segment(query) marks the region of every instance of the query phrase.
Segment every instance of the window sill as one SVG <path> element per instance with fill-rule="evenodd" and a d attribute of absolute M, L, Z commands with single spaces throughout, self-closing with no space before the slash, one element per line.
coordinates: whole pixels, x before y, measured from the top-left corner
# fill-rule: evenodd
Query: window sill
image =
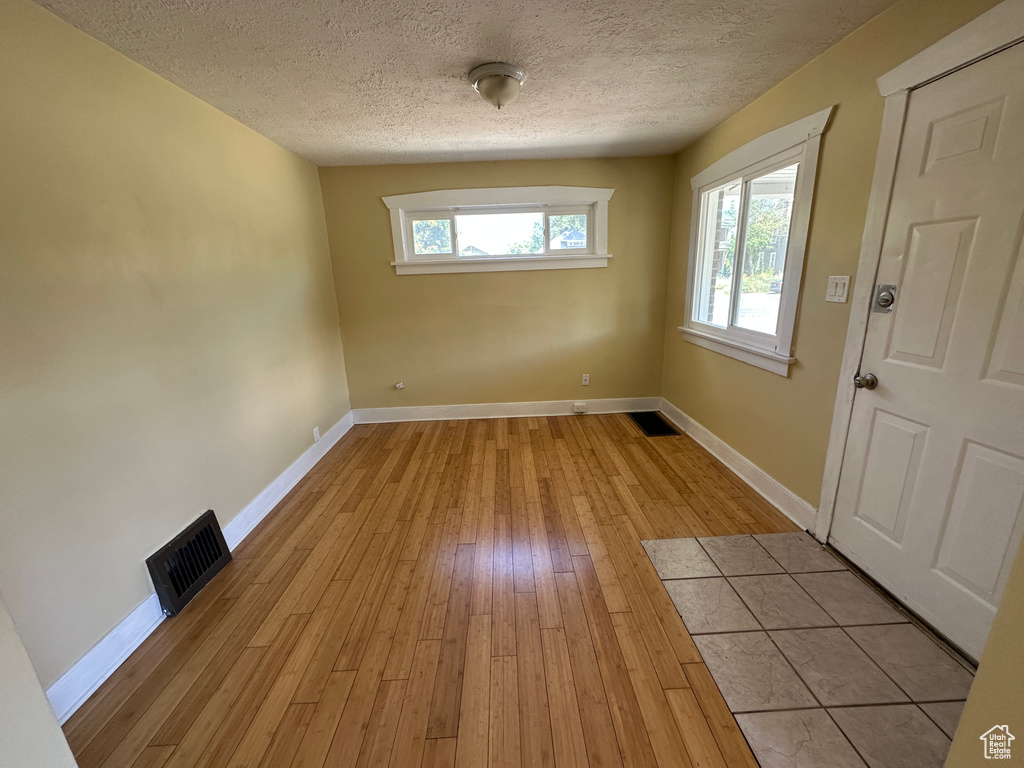
<path fill-rule="evenodd" d="M 612 254 L 589 254 L 585 255 L 546 257 L 509 257 L 505 258 L 430 260 L 410 262 L 391 262 L 398 275 L 480 272 L 517 271 L 563 269 L 597 268 L 606 267 Z"/>
<path fill-rule="evenodd" d="M 685 340 L 696 345 L 719 353 L 788 378 L 789 366 L 796 361 L 795 357 L 780 355 L 774 352 L 722 339 L 684 327 L 679 327 Z"/>

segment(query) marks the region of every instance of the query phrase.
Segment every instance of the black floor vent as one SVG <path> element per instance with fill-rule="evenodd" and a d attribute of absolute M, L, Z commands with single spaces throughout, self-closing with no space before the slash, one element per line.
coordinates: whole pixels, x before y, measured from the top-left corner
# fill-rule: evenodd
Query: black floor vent
<path fill-rule="evenodd" d="M 629 413 L 630 417 L 648 437 L 677 435 L 680 433 L 672 426 L 656 411 L 647 412 Z"/>
<path fill-rule="evenodd" d="M 213 510 L 209 510 L 146 561 L 165 615 L 173 616 L 180 612 L 231 559 L 231 554 Z"/>

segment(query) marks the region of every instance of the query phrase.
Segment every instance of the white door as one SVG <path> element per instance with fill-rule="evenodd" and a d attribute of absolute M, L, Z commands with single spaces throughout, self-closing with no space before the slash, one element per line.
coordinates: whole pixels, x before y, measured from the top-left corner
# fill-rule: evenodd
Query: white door
<path fill-rule="evenodd" d="M 891 313 L 871 313 L 860 372 L 877 376 L 877 389 L 857 389 L 830 539 L 833 544 L 973 658 L 979 657 L 1024 529 L 1024 152 L 1024 44 L 1020 44 L 911 92 L 876 284 L 897 285 Z"/>

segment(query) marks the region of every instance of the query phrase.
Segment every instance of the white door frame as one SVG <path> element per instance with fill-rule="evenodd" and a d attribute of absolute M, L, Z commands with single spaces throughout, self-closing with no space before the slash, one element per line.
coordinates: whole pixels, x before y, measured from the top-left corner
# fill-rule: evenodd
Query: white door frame
<path fill-rule="evenodd" d="M 878 90 L 885 99 L 881 132 L 851 307 L 851 311 L 828 445 L 819 506 L 815 519 L 814 536 L 825 543 L 832 523 L 847 439 L 851 423 L 854 396 L 853 377 L 857 375 L 863 352 L 876 272 L 879 264 L 909 97 L 912 90 L 1024 40 L 1024 0 L 1006 0 L 877 79 Z"/>

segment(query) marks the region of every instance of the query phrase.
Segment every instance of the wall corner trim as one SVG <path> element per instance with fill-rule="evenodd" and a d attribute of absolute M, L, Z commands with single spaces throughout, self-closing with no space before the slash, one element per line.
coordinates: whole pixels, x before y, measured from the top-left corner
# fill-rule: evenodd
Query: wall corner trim
<path fill-rule="evenodd" d="M 817 509 L 795 494 L 703 426 L 694 420 L 663 397 L 659 408 L 666 417 L 745 481 L 770 504 L 804 530 L 813 529 Z"/>
<path fill-rule="evenodd" d="M 142 643 L 165 618 L 155 592 L 132 611 L 45 692 L 59 723 L 64 724 L 74 713 Z M 354 425 L 354 413 L 350 411 L 261 492 L 224 527 L 225 538 L 232 551 L 309 471 Z"/>

